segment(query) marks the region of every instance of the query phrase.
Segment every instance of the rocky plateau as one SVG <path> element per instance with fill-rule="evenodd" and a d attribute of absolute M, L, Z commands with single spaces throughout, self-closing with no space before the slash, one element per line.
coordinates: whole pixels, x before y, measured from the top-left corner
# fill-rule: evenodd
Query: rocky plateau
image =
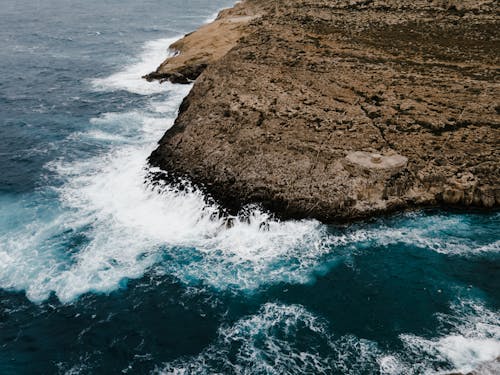
<path fill-rule="evenodd" d="M 175 125 L 167 131 L 150 157 L 150 164 L 168 172 L 169 176 L 186 178 L 202 188 L 232 213 L 251 203 L 257 203 L 282 218 L 315 218 L 325 222 L 351 220 L 403 209 L 433 206 L 498 209 L 500 205 L 500 75 L 500 5 L 496 0 L 431 1 L 383 0 L 248 0 L 220 13 L 215 21 L 188 35 L 170 47 L 178 52 L 145 78 L 184 83 L 194 82 L 193 88 L 182 104 Z"/>

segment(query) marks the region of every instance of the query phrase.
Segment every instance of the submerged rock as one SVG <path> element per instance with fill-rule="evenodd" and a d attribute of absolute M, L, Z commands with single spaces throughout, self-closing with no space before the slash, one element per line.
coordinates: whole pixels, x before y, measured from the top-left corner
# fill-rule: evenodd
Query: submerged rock
<path fill-rule="evenodd" d="M 394 210 L 429 205 L 496 208 L 500 205 L 500 129 L 499 85 L 500 21 L 498 3 L 492 0 L 472 1 L 376 0 L 372 1 L 316 0 L 247 0 L 220 15 L 210 29 L 213 34 L 207 41 L 207 25 L 181 40 L 183 60 L 168 59 L 151 78 L 171 78 L 174 71 L 180 71 L 181 82 L 197 78 L 191 93 L 184 101 L 175 124 L 164 136 L 150 158 L 150 163 L 174 174 L 190 178 L 230 209 L 235 210 L 248 203 L 259 203 L 282 217 L 293 218 L 312 217 L 325 221 L 359 218 Z M 233 34 L 221 26 L 241 16 Z M 184 70 L 196 72 L 192 76 L 184 74 Z M 205 56 L 193 61 L 188 56 Z M 212 48 L 211 37 L 218 47 Z"/>

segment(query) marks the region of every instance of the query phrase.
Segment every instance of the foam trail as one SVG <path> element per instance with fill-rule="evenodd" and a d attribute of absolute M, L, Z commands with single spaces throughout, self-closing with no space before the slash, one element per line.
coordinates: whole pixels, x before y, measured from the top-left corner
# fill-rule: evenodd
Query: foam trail
<path fill-rule="evenodd" d="M 252 209 L 247 221 L 234 218 L 234 226 L 227 228 L 223 219 L 215 218 L 219 207 L 206 203 L 202 194 L 194 190 L 178 191 L 167 185 L 158 191 L 144 183 L 148 176 L 147 158 L 166 129 L 172 125 L 182 99 L 188 92 L 191 86 L 163 85 L 145 82 L 140 76 L 163 59 L 165 49 L 172 40 L 164 39 L 148 43 L 136 62 L 110 77 L 92 81 L 96 90 L 123 90 L 148 96 L 150 101 L 147 107 L 120 113 L 107 113 L 91 120 L 86 130 L 72 135 L 74 141 L 91 142 L 104 150 L 97 157 L 75 161 L 57 160 L 46 166 L 65 182 L 63 186 L 46 194 L 56 194 L 60 206 L 53 210 L 35 209 L 28 204 L 24 207 L 1 205 L 0 212 L 9 212 L 8 221 L 13 221 L 12 213 L 19 214 L 17 229 L 0 233 L 0 288 L 23 290 L 32 301 L 44 301 L 53 291 L 62 302 L 70 302 L 85 292 L 109 292 L 121 286 L 126 279 L 140 277 L 155 264 L 158 271 L 173 275 L 186 284 L 201 282 L 217 289 L 227 289 L 250 292 L 273 283 L 309 283 L 348 257 L 369 247 L 405 243 L 449 255 L 472 255 L 498 252 L 498 243 L 483 243 L 479 231 L 474 238 L 464 238 L 453 234 L 472 230 L 469 224 L 454 217 L 440 216 L 406 215 L 395 224 L 358 225 L 346 230 L 333 230 L 313 220 L 278 222 L 257 208 Z M 482 231 L 496 230 L 495 219 L 481 226 Z M 26 197 L 27 201 L 35 201 L 40 197 Z"/>
<path fill-rule="evenodd" d="M 58 192 L 64 211 L 47 220 L 37 221 L 31 224 L 27 233 L 23 230 L 3 242 L 4 248 L 0 255 L 4 261 L 0 285 L 7 288 L 25 289 L 29 298 L 35 301 L 45 300 L 53 290 L 62 302 L 70 302 L 79 295 L 88 291 L 107 292 L 119 287 L 123 279 L 141 277 L 153 264 L 162 264 L 160 269 L 188 284 L 202 282 L 218 289 L 257 290 L 260 286 L 279 282 L 304 283 L 314 281 L 316 275 L 327 270 L 352 253 L 362 251 L 368 245 L 384 245 L 406 241 L 436 251 L 426 243 L 436 237 L 426 229 L 411 228 L 412 221 L 401 222 L 405 229 L 360 227 L 341 233 L 329 232 L 326 227 L 312 220 L 281 222 L 270 220 L 267 214 L 256 209 L 252 211 L 248 221 L 236 219 L 233 227 L 227 229 L 223 220 L 212 218 L 218 207 L 206 204 L 200 192 L 187 190 L 180 192 L 167 186 L 161 192 L 147 187 L 143 182 L 149 172 L 143 168 L 156 139 L 172 123 L 174 112 L 169 120 L 145 113 L 106 114 L 93 122 L 102 129 L 127 128 L 135 123 L 138 129 L 126 144 L 117 147 L 108 154 L 74 163 L 52 163 L 51 168 L 68 181 Z M 457 224 L 452 220 L 441 219 L 441 226 L 445 231 Z M 463 253 L 468 249 L 473 253 L 476 246 L 471 246 L 458 249 Z M 261 222 L 268 222 L 269 230 L 262 230 Z M 457 249 L 448 244 L 450 250 L 453 254 Z M 184 93 L 178 93 L 177 103 Z M 66 243 L 74 243 L 68 250 Z"/>
<path fill-rule="evenodd" d="M 204 24 L 209 24 L 215 21 L 220 13 L 222 11 L 219 11 L 215 12 L 207 18 L 205 20 L 203 23 Z"/>
<path fill-rule="evenodd" d="M 172 55 L 172 51 L 169 51 L 168 47 L 182 36 L 177 37 L 161 39 L 148 42 L 143 48 L 143 50 L 139 57 L 133 63 L 122 70 L 105 78 L 98 78 L 91 81 L 92 86 L 97 90 L 102 91 L 114 91 L 123 90 L 142 95 L 148 95 L 161 93 L 165 91 L 165 87 L 171 84 L 162 85 L 158 82 L 148 82 L 141 77 L 156 70 L 156 69 L 169 55 Z"/>
<path fill-rule="evenodd" d="M 293 271 L 298 270 L 285 260 L 298 256 L 298 268 L 317 265 L 318 253 L 300 254 L 304 246 L 309 246 L 322 239 L 316 222 L 298 222 L 280 223 L 271 221 L 269 231 L 262 232 L 260 224 L 268 218 L 265 213 L 254 211 L 249 222 L 236 219 L 233 228 L 226 229 L 224 220 L 212 218 L 219 208 L 206 204 L 201 192 L 188 190 L 180 192 L 167 186 L 160 192 L 143 185 L 147 172 L 144 168 L 145 160 L 151 148 L 146 146 L 140 148 L 135 146 L 117 150 L 106 157 L 57 167 L 59 173 L 69 175 L 69 181 L 60 191 L 63 204 L 80 218 L 86 218 L 91 228 L 86 230 L 90 242 L 75 255 L 76 262 L 67 270 L 55 276 L 46 289 L 54 290 L 61 300 L 68 301 L 87 290 L 112 290 L 123 277 L 138 277 L 154 263 L 167 256 L 169 261 L 164 264 L 165 270 L 185 281 L 203 280 L 216 287 L 224 288 L 230 285 L 243 289 L 259 287 L 263 280 L 256 275 L 265 270 L 269 272 L 267 282 L 275 277 L 279 280 L 295 277 L 297 281 L 308 276 L 299 272 L 293 277 Z M 318 243 L 318 252 L 327 250 Z M 203 257 L 193 257 L 193 250 Z M 241 274 L 234 273 L 241 266 Z"/>
<path fill-rule="evenodd" d="M 217 373 L 222 369 L 226 374 L 292 374 L 375 373 L 377 368 L 375 358 L 378 350 L 375 344 L 366 340 L 360 340 L 352 336 L 336 337 L 330 333 L 328 325 L 320 318 L 316 316 L 300 305 L 285 305 L 267 302 L 256 314 L 243 318 L 230 327 L 220 327 L 216 341 L 195 357 L 182 359 L 166 364 L 155 372 L 159 374 L 195 374 L 199 375 Z M 314 346 L 298 347 L 297 343 L 302 341 L 314 342 Z"/>
<path fill-rule="evenodd" d="M 141 277 L 153 264 L 162 264 L 158 268 L 188 284 L 202 282 L 218 289 L 234 289 L 248 292 L 276 282 L 308 283 L 343 259 L 370 246 L 378 246 L 407 241 L 412 244 L 421 242 L 421 247 L 436 251 L 425 242 L 435 241 L 433 234 L 423 229 L 373 228 L 360 227 L 338 233 L 328 231 L 326 227 L 312 220 L 281 222 L 270 220 L 267 214 L 256 209 L 252 211 L 248 221 L 236 219 L 233 227 L 227 228 L 223 220 L 212 218 L 219 208 L 206 204 L 200 192 L 187 190 L 180 192 L 167 186 L 161 191 L 149 188 L 143 182 L 149 172 L 143 167 L 154 144 L 140 140 L 155 140 L 172 121 L 136 113 L 119 115 L 104 115 L 95 123 L 106 128 L 108 120 L 117 127 L 130 125 L 130 118 L 143 119 L 136 124 L 140 129 L 128 144 L 117 147 L 108 154 L 74 163 L 55 162 L 50 167 L 66 180 L 66 184 L 58 191 L 63 210 L 51 217 L 36 221 L 16 233 L 1 239 L 2 274 L 0 285 L 5 288 L 24 289 L 31 300 L 38 301 L 45 300 L 53 290 L 62 302 L 70 302 L 79 295 L 88 291 L 107 292 L 116 289 L 124 279 Z M 468 249 L 473 255 L 477 246 L 472 243 L 469 247 L 459 248 L 459 255 Z M 268 222 L 269 230 L 262 230 L 261 222 Z M 400 224 L 407 228 L 413 221 L 405 221 Z M 457 250 L 448 243 L 449 251 L 453 254 Z M 446 220 L 442 220 L 442 228 L 447 231 Z"/>
<path fill-rule="evenodd" d="M 157 96 L 152 97 L 149 108 L 121 113 L 108 113 L 91 120 L 87 131 L 72 135 L 77 142 L 79 137 L 99 143 L 112 143 L 109 151 L 93 158 L 74 162 L 58 160 L 46 166 L 67 182 L 57 189 L 61 210 L 53 217 L 35 221 L 30 226 L 31 236 L 22 230 L 8 239 L 0 252 L 6 272 L 1 275 L 0 286 L 9 289 L 24 290 L 32 301 L 43 301 L 53 292 L 63 302 L 69 302 L 85 292 L 109 292 L 120 286 L 124 279 L 141 277 L 152 265 L 162 262 L 165 270 L 186 282 L 201 280 L 219 288 L 234 287 L 241 289 L 255 289 L 264 282 L 259 272 L 270 272 L 266 282 L 292 280 L 299 282 L 309 280 L 308 269 L 318 264 L 320 254 L 326 251 L 319 223 L 312 221 L 282 223 L 269 221 L 269 230 L 263 231 L 260 224 L 269 219 L 267 214 L 254 209 L 248 222 L 235 218 L 235 225 L 227 230 L 224 220 L 213 218 L 219 207 L 206 204 L 203 196 L 199 191 L 187 190 L 180 192 L 167 186 L 159 192 L 143 184 L 148 175 L 146 159 L 163 133 L 172 123 L 181 100 L 188 92 L 190 86 L 167 86 L 169 100 L 161 103 Z M 127 81 L 127 77 L 136 77 L 137 64 L 96 83 L 109 90 L 120 89 L 145 93 L 135 80 Z M 145 60 L 156 51 L 157 43 L 149 43 L 140 59 Z M 312 252 L 302 252 L 304 246 L 309 246 Z M 202 256 L 193 257 L 193 251 Z"/>
<path fill-rule="evenodd" d="M 429 339 L 408 335 L 401 335 L 406 350 L 397 353 L 383 352 L 375 342 L 349 335 L 340 336 L 334 335 L 333 328 L 323 320 L 300 305 L 285 305 L 274 303 L 267 303 L 255 314 L 241 319 L 232 325 L 220 327 L 216 340 L 196 356 L 182 358 L 165 364 L 155 371 L 160 374 L 210 374 L 224 369 L 225 374 L 295 374 L 308 373 L 323 374 L 340 373 L 344 374 L 377 373 L 388 375 L 446 374 L 458 372 L 467 373 L 476 369 L 485 369 L 485 374 L 497 373 L 500 368 L 495 360 L 500 353 L 499 326 L 498 315 L 482 306 L 469 301 L 455 307 L 454 315 L 440 317 L 453 325 L 452 332 Z M 301 342 L 315 343 L 304 348 L 296 345 Z"/>
<path fill-rule="evenodd" d="M 491 367 L 496 372 L 500 370 L 500 363 L 495 361 L 500 355 L 500 318 L 497 313 L 488 309 L 482 304 L 471 301 L 461 301 L 452 306 L 452 314 L 439 314 L 438 317 L 443 326 L 452 326 L 448 329 L 440 329 L 447 332 L 439 337 L 429 339 L 413 335 L 400 335 L 410 357 L 407 362 L 408 364 L 412 358 L 414 363 L 407 366 L 409 373 L 437 373 L 468 373 L 484 366 Z M 415 364 L 414 358 L 422 358 L 419 364 Z M 442 363 L 448 363 L 447 368 L 443 367 Z"/>
<path fill-rule="evenodd" d="M 220 13 L 221 12 L 225 9 L 227 9 L 228 8 L 223 8 L 217 11 L 212 14 L 207 18 L 205 20 L 203 23 L 204 24 L 208 24 L 214 22 L 217 18 Z M 231 6 L 234 6 L 242 1 L 237 1 Z"/>

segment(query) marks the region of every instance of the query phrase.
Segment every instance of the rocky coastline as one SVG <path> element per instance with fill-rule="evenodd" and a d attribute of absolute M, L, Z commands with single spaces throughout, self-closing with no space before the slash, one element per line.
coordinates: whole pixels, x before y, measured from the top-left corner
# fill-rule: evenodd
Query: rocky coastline
<path fill-rule="evenodd" d="M 307 0 L 246 0 L 220 13 L 215 21 L 186 36 L 170 47 L 179 52 L 145 78 L 183 83 L 194 82 L 193 88 L 182 104 L 175 125 L 167 131 L 150 157 L 150 164 L 167 171 L 170 176 L 187 178 L 233 212 L 250 203 L 258 203 L 281 218 L 315 218 L 325 222 L 352 220 L 404 209 L 433 206 L 497 209 L 500 205 L 500 10 L 497 0 L 412 0 Z"/>

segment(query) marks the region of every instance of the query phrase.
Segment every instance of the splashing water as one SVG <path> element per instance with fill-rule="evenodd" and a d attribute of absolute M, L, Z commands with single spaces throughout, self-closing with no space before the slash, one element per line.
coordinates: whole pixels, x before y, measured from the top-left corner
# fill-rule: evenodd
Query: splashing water
<path fill-rule="evenodd" d="M 352 335 L 336 336 L 326 322 L 300 305 L 284 305 L 273 303 L 267 303 L 255 314 L 237 321 L 234 325 L 220 328 L 216 340 L 200 354 L 192 358 L 180 359 L 157 369 L 158 374 L 210 374 L 222 370 L 228 374 L 300 374 L 304 373 L 325 374 L 362 374 L 366 373 L 397 374 L 424 374 L 447 373 L 446 364 L 450 364 L 454 370 L 465 373 L 473 370 L 483 363 L 490 363 L 492 371 L 499 371 L 500 364 L 494 362 L 500 351 L 500 320 L 498 315 L 470 301 L 463 301 L 460 306 L 454 306 L 455 316 L 440 316 L 441 319 L 452 326 L 450 334 L 438 338 L 428 339 L 412 335 L 400 335 L 406 350 L 402 353 L 387 354 L 374 342 L 358 338 Z M 314 341 L 314 346 L 301 346 L 300 344 Z"/>
<path fill-rule="evenodd" d="M 57 96 L 61 103 L 36 105 L 36 119 L 45 114 L 56 122 L 58 113 L 75 113 L 71 121 L 61 121 L 59 134 L 47 144 L 21 153 L 37 159 L 46 154 L 36 188 L 0 194 L 0 294 L 0 345 L 6 349 L 5 361 L 0 358 L 0 373 L 9 373 L 50 361 L 46 373 L 106 373 L 120 364 L 123 372 L 182 374 L 227 373 L 405 374 L 466 372 L 493 362 L 500 354 L 498 266 L 500 215 L 418 212 L 347 226 L 327 226 L 314 220 L 278 221 L 257 207 L 249 207 L 246 217 L 234 217 L 229 227 L 216 204 L 208 203 L 201 192 L 187 185 L 183 191 L 169 185 L 157 186 L 148 182 L 152 171 L 146 162 L 157 141 L 174 122 L 179 105 L 191 87 L 147 82 L 139 77 L 155 69 L 164 58 L 174 38 L 158 38 L 146 43 L 130 63 L 105 77 L 83 79 L 77 84 L 79 92 Z M 93 39 L 108 37 L 103 23 L 98 34 L 92 30 L 79 31 L 91 52 L 98 43 Z M 14 96 L 2 93 L 2 105 L 11 106 L 23 100 L 25 93 Z M 68 49 L 79 39 L 75 36 L 64 39 Z M 61 346 L 71 347 L 63 357 L 56 356 Z M 72 86 L 63 79 L 53 91 Z M 20 361 L 18 367 L 11 367 L 12 357 Z M 21 45 L 17 48 L 24 53 L 33 50 Z M 29 135 L 40 130 L 27 126 Z M 59 333 L 60 322 L 67 332 Z M 197 19 L 202 22 L 210 11 Z M 116 46 L 123 41 L 112 39 Z M 174 343 L 164 341 L 171 336 Z"/>

